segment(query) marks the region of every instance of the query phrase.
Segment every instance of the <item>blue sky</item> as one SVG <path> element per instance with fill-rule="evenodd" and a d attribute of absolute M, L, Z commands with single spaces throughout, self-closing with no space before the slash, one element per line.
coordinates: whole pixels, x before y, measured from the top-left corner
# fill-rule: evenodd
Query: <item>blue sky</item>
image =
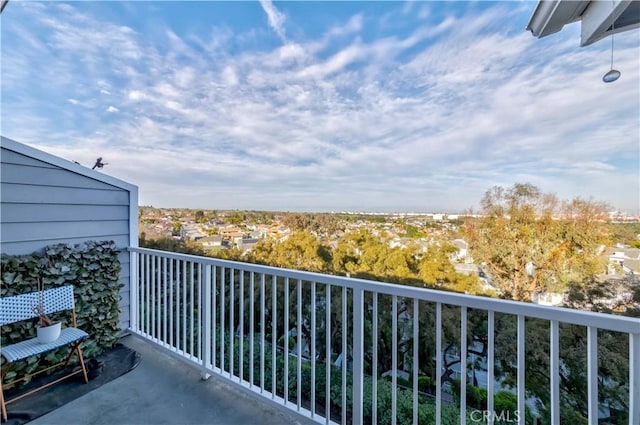
<path fill-rule="evenodd" d="M 640 67 L 640 30 L 617 35 L 614 63 L 623 76 L 612 85 L 600 82 L 610 63 L 609 39 L 580 49 L 578 24 L 569 25 L 560 33 L 539 40 L 524 30 L 536 2 L 126 2 L 13 2 L 6 7 L 1 20 L 2 135 L 89 166 L 101 155 L 108 164 L 102 171 L 139 186 L 141 205 L 225 209 L 332 211 L 348 210 L 457 212 L 476 207 L 489 187 L 528 181 L 565 199 L 577 196 L 609 202 L 615 208 L 637 213 L 640 203 Z"/>

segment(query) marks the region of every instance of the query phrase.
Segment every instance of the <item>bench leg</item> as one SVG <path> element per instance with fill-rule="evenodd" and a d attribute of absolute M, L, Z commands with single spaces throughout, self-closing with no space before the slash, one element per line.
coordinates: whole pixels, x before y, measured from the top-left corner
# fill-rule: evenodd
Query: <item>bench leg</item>
<path fill-rule="evenodd" d="M 8 420 L 8 416 L 4 397 L 4 391 L 2 385 L 3 380 L 4 382 L 4 378 L 7 373 L 9 369 L 11 364 L 10 363 L 6 363 L 2 368 L 2 370 L 0 374 L 0 400 L 1 404 L 2 418 L 5 422 Z"/>
<path fill-rule="evenodd" d="M 71 359 L 73 354 L 77 354 L 83 375 L 83 377 L 85 384 L 88 383 L 88 377 L 84 361 L 80 347 L 81 342 L 83 341 L 79 341 L 71 345 L 71 349 L 68 356 L 65 361 L 63 368 L 66 368 Z"/>
<path fill-rule="evenodd" d="M 2 419 L 6 422 L 8 417 L 7 415 L 7 411 L 4 399 L 3 389 L 1 387 L 1 381 L 0 383 L 0 396 L 2 415 Z"/>
<path fill-rule="evenodd" d="M 88 384 L 88 377 L 80 345 L 82 341 L 70 345 L 71 349 L 64 362 L 59 363 L 51 367 L 38 372 L 35 375 L 45 371 L 54 367 L 60 367 L 62 364 L 62 369 L 67 367 L 73 355 L 77 354 L 83 376 L 84 383 Z M 0 375 L 0 397 L 2 416 L 2 420 L 6 422 L 8 420 L 8 416 L 5 399 L 4 398 L 4 391 L 1 384 L 11 365 L 11 363 L 6 363 L 2 368 Z M 55 380 L 12 399 L 8 402 L 12 402 L 27 396 L 52 385 L 78 373 L 79 372 L 73 372 Z"/>
<path fill-rule="evenodd" d="M 77 353 L 78 357 L 82 370 L 85 384 L 88 383 L 88 377 L 82 353 L 80 347 L 80 343 L 78 343 L 75 348 L 75 350 Z"/>

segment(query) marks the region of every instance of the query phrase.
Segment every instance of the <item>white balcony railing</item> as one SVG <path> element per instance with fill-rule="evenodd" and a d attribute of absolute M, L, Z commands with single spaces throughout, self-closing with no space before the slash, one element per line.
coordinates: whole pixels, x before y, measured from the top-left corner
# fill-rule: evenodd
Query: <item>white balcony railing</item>
<path fill-rule="evenodd" d="M 593 425 L 609 406 L 628 415 L 628 424 L 640 424 L 640 320 L 631 318 L 465 295 L 441 291 L 248 264 L 133 247 L 134 271 L 131 288 L 131 330 L 201 366 L 203 372 L 220 375 L 320 423 L 489 423 L 509 421 L 526 424 L 528 410 L 538 411 L 544 405 L 548 423 L 560 424 L 562 409 L 577 409 L 562 393 L 561 376 L 571 366 L 564 356 L 585 356 L 581 367 L 587 391 L 581 409 Z M 598 373 L 608 359 L 599 357 L 599 348 L 612 343 L 622 347 L 629 373 L 624 382 L 612 382 L 612 378 Z M 471 372 L 485 376 L 486 406 L 471 406 L 467 386 Z M 507 388 L 510 381 L 518 404 L 509 412 L 495 410 L 494 397 L 500 388 Z M 549 393 L 538 403 L 527 386 L 530 375 L 539 384 L 539 375 L 545 375 Z M 612 385 L 624 389 L 625 399 L 611 402 L 598 390 Z M 445 378 L 455 362 L 460 385 Z M 457 397 L 452 396 L 450 388 L 459 388 Z M 541 352 L 545 369 L 540 371 Z M 535 350 L 536 358 L 526 359 Z"/>

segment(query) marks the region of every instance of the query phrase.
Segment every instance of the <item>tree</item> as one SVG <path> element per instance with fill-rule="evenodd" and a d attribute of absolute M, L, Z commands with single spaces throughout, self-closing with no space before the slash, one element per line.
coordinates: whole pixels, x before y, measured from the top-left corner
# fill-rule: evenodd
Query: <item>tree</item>
<path fill-rule="evenodd" d="M 366 230 L 362 229 L 358 231 L 349 233 L 340 239 L 333 251 L 333 271 L 337 274 L 347 274 L 353 277 L 386 282 L 406 284 L 414 286 L 423 286 L 419 279 L 417 265 L 417 247 L 402 248 L 398 247 L 391 248 L 386 240 L 382 240 Z"/>
<path fill-rule="evenodd" d="M 262 240 L 252 249 L 247 261 L 279 267 L 317 272 L 325 272 L 329 270 L 331 252 L 320 243 L 316 237 L 306 232 L 296 231 L 291 234 L 285 241 L 279 242 L 268 239 Z"/>
<path fill-rule="evenodd" d="M 245 221 L 246 219 L 246 213 L 241 213 L 237 211 L 235 211 L 228 217 L 227 221 L 231 224 L 238 225 Z"/>
<path fill-rule="evenodd" d="M 611 229 L 611 238 L 610 242 L 613 244 L 618 243 L 622 243 L 631 245 L 633 247 L 640 248 L 640 223 L 611 223 L 610 227 Z"/>
<path fill-rule="evenodd" d="M 457 272 L 448 257 L 455 251 L 455 248 L 449 244 L 434 244 L 429 247 L 427 251 L 422 257 L 418 265 L 420 278 L 424 281 L 425 286 L 434 287 L 438 287 L 459 292 L 478 294 L 483 292 L 478 279 L 475 275 L 466 275 Z"/>
<path fill-rule="evenodd" d="M 282 216 L 282 221 L 283 225 L 287 227 L 293 231 L 302 231 L 306 230 L 310 227 L 311 223 L 311 218 L 309 214 L 301 213 L 289 213 Z"/>
<path fill-rule="evenodd" d="M 603 266 L 598 258 L 598 248 L 608 235 L 605 220 L 606 204 L 577 198 L 570 201 L 560 202 L 555 195 L 543 193 L 534 185 L 517 183 L 507 189 L 497 186 L 488 190 L 481 201 L 482 217 L 467 219 L 465 229 L 471 253 L 476 260 L 486 264 L 486 269 L 504 297 L 527 302 L 532 293 L 550 290 L 561 291 L 571 282 L 583 281 L 586 277 L 603 271 Z"/>
<path fill-rule="evenodd" d="M 175 221 L 172 225 L 172 236 L 181 236 L 182 225 L 179 221 Z"/>

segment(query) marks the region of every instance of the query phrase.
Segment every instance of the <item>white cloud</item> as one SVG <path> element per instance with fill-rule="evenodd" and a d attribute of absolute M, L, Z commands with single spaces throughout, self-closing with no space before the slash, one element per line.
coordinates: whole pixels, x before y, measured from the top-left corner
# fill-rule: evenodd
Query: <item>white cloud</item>
<path fill-rule="evenodd" d="M 146 97 L 144 93 L 141 91 L 137 90 L 133 90 L 128 93 L 128 98 L 135 101 L 140 100 Z"/>
<path fill-rule="evenodd" d="M 466 16 L 447 15 L 439 21 L 431 16 L 411 30 L 372 37 L 378 25 L 364 13 L 353 14 L 313 36 L 300 36 L 268 49 L 259 43 L 242 50 L 235 43 L 250 43 L 256 36 L 218 28 L 197 36 L 158 28 L 159 39 L 78 11 L 83 4 L 72 4 L 63 19 L 34 5 L 28 16 L 42 40 L 18 31 L 20 22 L 9 21 L 3 29 L 3 60 L 25 67 L 22 73 L 3 68 L 3 111 L 3 132 L 8 136 L 83 163 L 95 161 L 95 151 L 109 160 L 107 172 L 137 184 L 144 204 L 222 208 L 287 209 L 451 209 L 457 211 L 473 206 L 489 186 L 527 180 L 563 197 L 582 196 L 606 200 L 619 208 L 634 209 L 640 203 L 638 178 L 639 74 L 637 38 L 630 34 L 617 36 L 616 67 L 622 70 L 622 79 L 608 86 L 599 81 L 608 66 L 606 45 L 579 48 L 575 27 L 539 41 L 524 31 L 509 29 L 517 12 L 503 4 Z M 278 13 L 272 27 L 284 30 L 284 15 Z M 111 93 L 110 97 L 92 98 L 97 88 Z M 35 77 L 41 74 L 51 77 L 45 84 Z M 122 54 L 111 46 L 122 46 L 130 53 Z M 114 109 L 108 119 L 97 112 Z M 66 109 L 73 100 L 84 107 Z M 86 33 L 90 43 L 82 47 Z"/>
<path fill-rule="evenodd" d="M 109 106 L 107 109 L 107 113 L 108 112 L 112 113 L 119 112 L 119 109 L 113 106 Z"/>
<path fill-rule="evenodd" d="M 239 83 L 239 79 L 236 73 L 232 67 L 230 66 L 226 66 L 223 70 L 221 75 L 223 83 L 227 86 L 235 86 Z"/>
<path fill-rule="evenodd" d="M 286 19 L 285 15 L 278 11 L 278 10 L 273 4 L 271 0 L 260 0 L 260 3 L 268 18 L 269 25 L 276 33 L 283 42 L 286 42 L 286 37 L 284 25 Z"/>
<path fill-rule="evenodd" d="M 76 105 L 80 102 L 79 101 L 75 99 L 70 98 L 66 100 L 68 101 L 68 102 L 74 105 Z"/>

